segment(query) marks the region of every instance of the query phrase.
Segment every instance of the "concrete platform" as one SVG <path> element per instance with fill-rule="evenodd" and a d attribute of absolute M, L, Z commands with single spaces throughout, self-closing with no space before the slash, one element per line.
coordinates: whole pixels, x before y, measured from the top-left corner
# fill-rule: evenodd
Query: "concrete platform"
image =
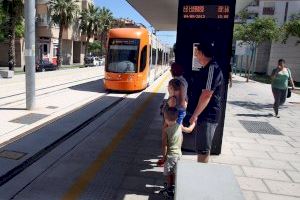
<path fill-rule="evenodd" d="M 160 142 L 161 118 L 159 114 L 159 105 L 165 94 L 170 75 L 166 74 L 158 80 L 146 91 L 126 98 L 122 103 L 52 150 L 17 175 L 11 180 L 0 187 L 0 199 L 124 199 L 128 200 L 143 199 L 163 199 L 157 192 L 162 188 L 164 180 L 161 167 L 156 167 L 156 162 L 161 156 Z M 299 152 L 300 144 L 300 95 L 293 94 L 280 111 L 281 118 L 272 117 L 272 107 L 273 99 L 269 85 L 253 82 L 246 83 L 243 77 L 234 76 L 233 87 L 229 89 L 227 109 L 225 122 L 222 155 L 211 157 L 211 164 L 224 165 L 231 167 L 246 200 L 283 199 L 300 199 L 300 183 L 299 179 L 300 169 L 300 156 Z M 12 144 L 9 149 L 4 146 L 0 150 L 18 150 L 32 154 L 30 150 L 36 147 L 35 143 L 38 139 L 38 133 L 34 139 L 28 140 L 32 147 L 26 146 L 21 140 Z M 73 125 L 71 120 L 62 127 L 57 126 L 47 131 L 49 140 L 61 130 Z M 262 122 L 273 127 L 283 135 L 272 135 L 268 128 L 263 135 L 259 126 Z M 9 161 L 5 158 L 1 158 L 1 167 L 7 169 L 20 161 Z M 184 153 L 182 160 L 195 161 L 196 156 L 190 153 Z M 96 102 L 88 107 L 91 112 L 96 108 L 100 109 L 103 102 Z M 66 116 L 70 119 L 77 116 L 89 116 L 79 109 L 77 114 Z M 61 95 L 54 106 L 62 104 L 66 95 Z M 246 120 L 256 132 L 242 125 Z M 8 115 L 13 111 L 9 110 L 0 110 L 1 114 Z M 88 88 L 96 86 L 87 85 L 85 92 L 90 93 Z M 84 90 L 77 94 L 83 97 Z M 108 101 L 117 97 L 113 96 Z"/>

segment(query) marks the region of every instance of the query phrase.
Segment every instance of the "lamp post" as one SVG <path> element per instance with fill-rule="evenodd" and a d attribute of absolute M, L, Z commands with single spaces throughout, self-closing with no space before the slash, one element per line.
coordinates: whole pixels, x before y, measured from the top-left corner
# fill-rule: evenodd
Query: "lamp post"
<path fill-rule="evenodd" d="M 25 2 L 24 0 L 25 8 L 25 54 L 26 76 L 26 108 L 27 110 L 31 110 L 35 108 L 35 17 L 36 13 L 35 6 L 35 0 L 26 0 Z"/>

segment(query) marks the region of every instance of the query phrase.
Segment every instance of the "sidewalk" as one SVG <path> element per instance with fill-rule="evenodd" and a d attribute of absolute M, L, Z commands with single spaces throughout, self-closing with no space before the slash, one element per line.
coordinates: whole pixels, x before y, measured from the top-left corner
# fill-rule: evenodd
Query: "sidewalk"
<path fill-rule="evenodd" d="M 280 118 L 273 117 L 273 107 L 272 109 L 273 98 L 270 85 L 260 83 L 251 81 L 247 84 L 244 78 L 237 76 L 233 76 L 233 87 L 229 88 L 223 140 L 222 153 L 220 156 L 213 156 L 211 160 L 214 163 L 220 163 L 232 166 L 234 172 L 246 199 L 253 200 L 257 199 L 262 200 L 293 200 L 300 199 L 300 99 L 300 95 L 293 93 L 291 98 L 287 99 L 287 102 L 279 112 Z"/>

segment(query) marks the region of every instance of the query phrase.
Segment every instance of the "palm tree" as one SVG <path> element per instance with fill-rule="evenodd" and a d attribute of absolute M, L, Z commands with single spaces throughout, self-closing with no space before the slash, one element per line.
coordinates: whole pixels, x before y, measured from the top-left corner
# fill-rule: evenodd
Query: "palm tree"
<path fill-rule="evenodd" d="M 51 17 L 51 22 L 55 24 L 59 25 L 59 39 L 57 60 L 57 64 L 58 68 L 61 67 L 62 44 L 62 40 L 63 30 L 67 30 L 72 23 L 73 23 L 76 16 L 79 8 L 77 4 L 78 0 L 50 0 L 48 4 Z"/>
<path fill-rule="evenodd" d="M 9 45 L 8 54 L 9 61 L 12 61 L 13 63 L 12 69 L 10 70 L 14 70 L 15 64 L 15 47 L 16 31 L 16 27 L 18 23 L 23 20 L 23 11 L 24 5 L 23 0 L 3 0 L 2 3 L 2 7 L 4 12 L 6 12 L 6 14 L 8 17 L 8 21 L 7 25 Z"/>
<path fill-rule="evenodd" d="M 80 28 L 83 34 L 87 36 L 86 41 L 85 56 L 87 56 L 88 52 L 89 42 L 91 37 L 93 37 L 99 28 L 99 24 L 98 20 L 99 16 L 99 8 L 95 7 L 93 4 L 89 4 L 88 7 L 88 9 L 83 10 L 81 13 L 81 19 Z"/>
<path fill-rule="evenodd" d="M 114 20 L 112 12 L 108 9 L 104 7 L 99 9 L 99 23 L 100 30 L 99 28 L 100 34 L 100 40 L 102 44 L 102 46 L 106 46 L 104 44 L 106 43 L 107 37 L 108 32 L 111 28 L 113 24 L 113 20 Z M 102 48 L 101 50 L 101 56 L 102 54 Z"/>

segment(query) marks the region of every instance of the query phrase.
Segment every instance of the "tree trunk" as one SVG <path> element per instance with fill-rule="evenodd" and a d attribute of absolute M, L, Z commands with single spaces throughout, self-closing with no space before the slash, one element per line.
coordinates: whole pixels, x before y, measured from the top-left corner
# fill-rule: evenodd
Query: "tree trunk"
<path fill-rule="evenodd" d="M 249 82 L 249 68 L 250 70 L 249 61 L 249 55 L 247 58 L 246 68 L 245 72 L 246 82 Z M 251 61 L 250 64 L 251 66 Z"/>
<path fill-rule="evenodd" d="M 90 41 L 91 36 L 88 35 L 86 41 L 85 53 L 85 57 L 89 56 L 88 55 L 89 39 Z"/>
<path fill-rule="evenodd" d="M 57 65 L 58 69 L 61 67 L 62 63 L 62 40 L 63 30 L 64 28 L 62 23 L 60 23 L 59 34 L 59 41 L 58 45 L 57 58 Z"/>
<path fill-rule="evenodd" d="M 9 41 L 8 58 L 8 61 L 12 60 L 12 64 L 13 63 L 10 70 L 14 71 L 16 61 L 15 54 L 15 40 L 16 24 L 16 18 L 12 16 L 10 16 L 9 29 L 9 33 L 8 37 Z"/>

